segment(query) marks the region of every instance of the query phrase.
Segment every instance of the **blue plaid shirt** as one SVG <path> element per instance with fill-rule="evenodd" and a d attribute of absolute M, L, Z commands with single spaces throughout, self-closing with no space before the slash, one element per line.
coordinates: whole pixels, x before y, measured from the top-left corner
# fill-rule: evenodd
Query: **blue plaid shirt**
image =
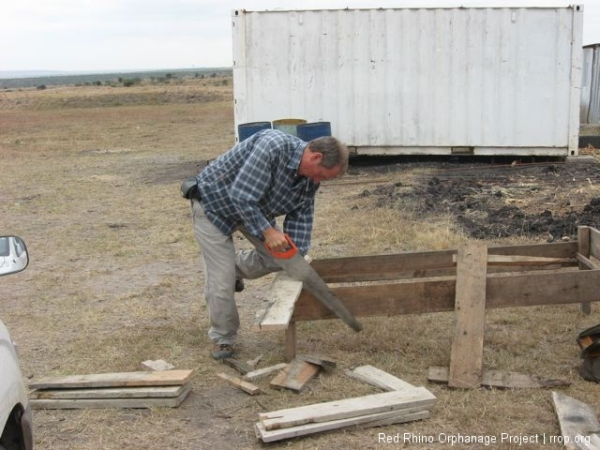
<path fill-rule="evenodd" d="M 283 231 L 289 235 L 302 254 L 307 254 L 310 245 L 314 214 L 314 200 L 319 184 L 297 174 L 302 155 L 307 143 L 295 137 L 276 130 L 265 130 L 252 135 L 212 162 L 197 176 L 199 190 L 206 216 L 220 230 L 226 235 L 231 235 L 238 226 L 243 226 L 252 234 L 263 239 L 263 231 L 275 225 L 276 217 L 284 216 Z"/>

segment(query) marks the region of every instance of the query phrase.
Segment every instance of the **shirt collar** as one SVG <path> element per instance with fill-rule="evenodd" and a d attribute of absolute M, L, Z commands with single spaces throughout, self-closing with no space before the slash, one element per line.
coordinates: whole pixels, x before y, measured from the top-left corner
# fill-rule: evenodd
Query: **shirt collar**
<path fill-rule="evenodd" d="M 292 155 L 287 164 L 287 168 L 294 170 L 299 177 L 298 171 L 301 160 L 304 150 L 308 145 L 308 144 L 300 140 L 299 140 L 294 149 Z"/>

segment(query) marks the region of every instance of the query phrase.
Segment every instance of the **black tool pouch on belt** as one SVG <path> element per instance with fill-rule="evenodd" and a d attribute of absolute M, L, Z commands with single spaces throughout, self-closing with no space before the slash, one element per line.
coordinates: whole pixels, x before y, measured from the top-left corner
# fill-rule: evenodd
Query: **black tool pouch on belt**
<path fill-rule="evenodd" d="M 190 200 L 194 198 L 198 198 L 198 188 L 197 181 L 195 177 L 191 177 L 183 181 L 181 185 L 181 196 L 187 199 Z"/>

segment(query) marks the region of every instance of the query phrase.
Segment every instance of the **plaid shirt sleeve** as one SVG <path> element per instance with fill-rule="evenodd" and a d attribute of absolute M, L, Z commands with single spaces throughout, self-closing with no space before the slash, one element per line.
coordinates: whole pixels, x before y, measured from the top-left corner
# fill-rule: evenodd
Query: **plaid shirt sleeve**
<path fill-rule="evenodd" d="M 304 207 L 286 215 L 284 222 L 284 230 L 296 245 L 302 255 L 306 255 L 310 247 L 314 213 L 314 195 L 311 199 L 306 199 Z"/>
<path fill-rule="evenodd" d="M 231 187 L 230 194 L 230 198 L 247 229 L 254 235 L 261 237 L 264 230 L 272 226 L 272 225 L 262 213 L 259 206 L 261 198 L 269 187 L 271 182 L 271 175 L 270 171 L 272 154 L 269 150 L 268 142 L 256 146 L 248 156 L 239 171 Z"/>

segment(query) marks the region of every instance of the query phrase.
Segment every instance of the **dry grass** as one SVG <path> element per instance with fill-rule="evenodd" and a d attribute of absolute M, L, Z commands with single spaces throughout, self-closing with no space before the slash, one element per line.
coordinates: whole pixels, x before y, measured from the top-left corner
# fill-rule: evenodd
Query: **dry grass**
<path fill-rule="evenodd" d="M 379 433 L 410 433 L 437 437 L 440 433 L 483 436 L 560 434 L 548 390 L 481 390 L 455 391 L 426 382 L 428 366 L 448 364 L 454 321 L 451 313 L 363 319 L 364 331 L 357 335 L 337 320 L 298 324 L 299 352 L 326 354 L 339 363 L 340 371 L 320 376 L 300 395 L 268 389 L 268 379 L 257 382 L 266 393 L 255 398 L 236 391 L 215 378 L 218 372 L 230 370 L 208 358 L 207 315 L 202 296 L 203 281 L 187 203 L 178 196 L 180 179 L 197 172 L 200 163 L 223 152 L 233 144 L 231 87 L 212 86 L 196 81 L 180 85 L 121 88 L 67 88 L 3 92 L 0 98 L 0 149 L 3 165 L 0 211 L 3 232 L 23 236 L 31 253 L 31 266 L 21 274 L 0 280 L 3 318 L 19 344 L 24 375 L 33 379 L 52 375 L 136 370 L 141 360 L 162 358 L 181 368 L 195 369 L 192 394 L 179 409 L 34 412 L 36 449 L 249 449 L 266 447 L 257 442 L 252 430 L 258 412 L 377 392 L 343 374 L 348 367 L 369 363 L 415 384 L 428 386 L 439 398 L 430 420 L 378 429 L 348 430 L 271 445 L 275 448 L 390 448 L 377 442 Z M 359 174 L 325 185 L 318 197 L 313 256 L 317 258 L 456 248 L 466 237 L 456 233 L 451 215 L 420 220 L 399 210 L 375 208 L 372 198 L 360 196 L 365 184 L 389 180 L 390 174 L 371 175 L 367 179 Z M 579 361 L 575 338 L 578 331 L 597 322 L 597 305 L 592 316 L 583 316 L 575 306 L 491 310 L 486 317 L 485 367 L 568 379 L 574 384 L 564 392 L 595 405 L 600 397 L 600 387 L 583 381 L 576 372 Z M 283 360 L 283 336 L 279 333 L 254 333 L 249 327 L 272 277 L 250 282 L 238 299 L 243 323 L 240 359 L 251 359 L 262 353 L 264 366 Z M 492 448 L 562 448 L 558 445 L 519 445 L 503 443 Z M 406 445 L 411 449 L 446 448 L 448 443 Z M 403 180 L 425 174 L 405 172 Z M 483 445 L 458 445 L 454 448 L 479 448 Z"/>

